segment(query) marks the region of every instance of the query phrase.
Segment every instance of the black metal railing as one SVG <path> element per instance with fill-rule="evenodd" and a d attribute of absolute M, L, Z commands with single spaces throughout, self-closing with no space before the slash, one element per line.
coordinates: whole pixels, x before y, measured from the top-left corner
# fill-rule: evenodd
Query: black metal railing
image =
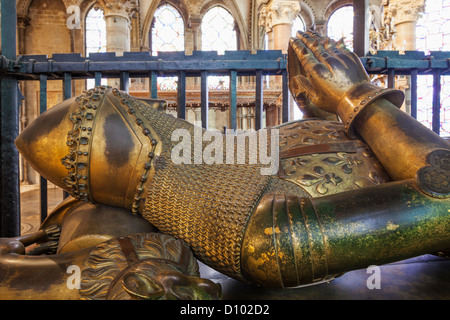
<path fill-rule="evenodd" d="M 2 56 L 0 70 L 2 79 L 13 79 L 13 81 L 39 81 L 39 100 L 41 113 L 47 110 L 47 80 L 61 80 L 64 100 L 72 96 L 73 79 L 95 79 L 96 85 L 100 84 L 102 78 L 120 78 L 120 90 L 128 91 L 129 78 L 150 78 L 150 98 L 158 98 L 157 79 L 161 76 L 177 76 L 177 116 L 186 119 L 186 78 L 198 76 L 201 80 L 201 112 L 202 126 L 208 129 L 208 89 L 207 80 L 209 75 L 226 75 L 230 76 L 229 101 L 231 128 L 236 130 L 237 90 L 237 76 L 255 76 L 255 130 L 263 128 L 263 78 L 267 75 L 280 75 L 282 79 L 282 91 L 283 97 L 282 122 L 289 121 L 287 65 L 287 56 L 280 51 L 260 51 L 253 53 L 246 51 L 230 51 L 220 55 L 215 52 L 199 51 L 187 56 L 184 52 L 171 52 L 161 53 L 157 56 L 152 56 L 147 52 L 126 52 L 121 57 L 113 53 L 98 53 L 83 57 L 79 54 L 54 54 L 50 57 L 43 55 L 34 55 L 20 56 L 13 60 Z M 378 54 L 360 58 L 369 74 L 385 74 L 388 79 L 388 87 L 395 87 L 395 75 L 410 75 L 411 105 L 411 113 L 414 117 L 417 113 L 417 76 L 428 74 L 434 76 L 432 129 L 439 134 L 441 101 L 440 96 L 440 77 L 449 73 L 450 67 L 450 52 L 433 52 L 427 56 L 422 52 L 407 51 L 403 55 L 395 51 L 383 51 Z M 47 182 L 41 177 L 41 218 L 45 218 L 47 214 Z M 2 128 L 2 139 L 4 131 L 10 131 L 7 136 L 11 139 L 15 137 L 15 124 L 8 122 L 12 128 Z M 3 159 L 9 159 L 10 154 L 3 154 Z M 17 112 L 11 108 L 7 112 Z"/>
<path fill-rule="evenodd" d="M 427 56 L 424 52 L 414 51 L 407 51 L 403 52 L 395 51 L 380 51 L 375 55 L 361 58 L 363 64 L 368 72 L 372 74 L 385 74 L 388 78 L 388 87 L 393 88 L 395 85 L 395 75 L 406 75 L 410 77 L 409 83 L 411 96 L 410 101 L 411 116 L 417 119 L 418 101 L 418 76 L 423 75 L 429 75 L 433 77 L 432 110 L 432 117 L 431 126 L 432 130 L 438 134 L 441 134 L 441 111 L 442 107 L 441 90 L 441 76 L 450 75 L 450 51 L 431 51 Z"/>
<path fill-rule="evenodd" d="M 14 60 L 1 56 L 0 74 L 1 78 L 12 77 L 16 83 L 20 81 L 39 81 L 39 109 L 41 113 L 47 110 L 48 80 L 61 80 L 64 99 L 71 98 L 72 93 L 73 81 L 79 79 L 95 79 L 95 84 L 99 86 L 103 78 L 120 78 L 120 90 L 129 91 L 130 78 L 149 78 L 150 90 L 149 94 L 151 98 L 158 98 L 157 79 L 162 76 L 177 76 L 177 116 L 186 119 L 186 81 L 188 77 L 197 77 L 201 79 L 200 92 L 200 100 L 202 127 L 208 129 L 209 96 L 208 81 L 208 76 L 226 75 L 230 77 L 229 93 L 230 123 L 230 129 L 237 129 L 237 77 L 242 76 L 255 76 L 255 130 L 263 129 L 263 114 L 264 76 L 275 75 L 281 76 L 283 101 L 282 106 L 282 118 L 283 122 L 289 121 L 288 86 L 286 63 L 286 55 L 279 51 L 260 51 L 253 53 L 246 51 L 229 51 L 220 56 L 216 52 L 196 51 L 191 55 L 186 55 L 182 52 L 163 52 L 156 56 L 151 56 L 149 52 L 125 52 L 122 56 L 118 56 L 114 53 L 98 53 L 83 57 L 79 54 L 54 54 L 50 57 L 43 55 L 32 55 L 18 56 Z M 47 181 L 41 177 L 40 182 L 41 206 L 41 220 L 45 219 L 48 210 L 47 201 Z M 3 223 L 3 228 L 11 228 L 7 226 L 15 224 L 21 220 L 16 218 L 11 220 L 5 219 Z M 18 128 L 5 128 L 12 139 L 18 135 Z M 16 101 L 14 105 L 18 108 L 20 101 Z M 20 91 L 16 89 L 16 96 L 20 95 Z M 4 152 L 5 158 L 10 155 Z M 6 196 L 4 201 L 9 201 Z"/>

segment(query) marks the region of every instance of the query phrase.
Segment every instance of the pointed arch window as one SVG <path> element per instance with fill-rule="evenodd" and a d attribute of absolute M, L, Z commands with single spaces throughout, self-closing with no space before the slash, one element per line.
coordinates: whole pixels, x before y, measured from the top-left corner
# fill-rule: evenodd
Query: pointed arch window
<path fill-rule="evenodd" d="M 159 51 L 184 51 L 185 47 L 184 40 L 184 21 L 179 11 L 173 6 L 167 3 L 158 7 L 155 12 L 151 32 L 151 47 L 152 55 L 156 56 Z"/>
<path fill-rule="evenodd" d="M 157 8 L 155 12 L 150 35 L 151 54 L 154 56 L 158 56 L 158 52 L 185 51 L 184 28 L 184 21 L 179 11 L 173 6 L 171 4 L 165 3 Z M 158 90 L 177 90 L 177 81 L 178 77 L 158 77 Z"/>
<path fill-rule="evenodd" d="M 91 8 L 86 16 L 85 23 L 85 52 L 87 57 L 91 53 L 106 52 L 106 25 L 103 10 L 94 6 Z M 87 79 L 86 84 L 87 89 L 91 88 L 95 86 L 95 79 Z M 102 84 L 105 85 L 107 83 L 106 79 L 102 79 Z"/>
<path fill-rule="evenodd" d="M 237 37 L 235 29 L 235 21 L 232 15 L 227 10 L 220 6 L 215 6 L 208 10 L 202 18 L 202 50 L 211 50 L 216 51 L 220 54 L 223 54 L 227 50 L 237 50 Z"/>
<path fill-rule="evenodd" d="M 347 48 L 352 51 L 353 49 L 353 18 L 354 14 L 352 5 L 347 5 L 339 8 L 332 13 L 329 18 L 327 25 L 327 36 L 336 41 L 341 40 L 339 39 L 344 38 L 344 42 Z"/>
<path fill-rule="evenodd" d="M 86 17 L 86 56 L 90 53 L 106 52 L 106 25 L 103 12 L 101 9 L 93 7 L 94 8 L 90 9 Z"/>
<path fill-rule="evenodd" d="M 232 15 L 227 10 L 220 6 L 214 6 L 207 11 L 203 17 L 201 22 L 202 38 L 202 51 L 216 51 L 220 54 L 224 54 L 224 51 L 237 50 L 237 36 L 235 28 L 235 21 Z M 208 78 L 208 87 L 211 89 L 229 89 L 229 76 L 212 76 Z"/>

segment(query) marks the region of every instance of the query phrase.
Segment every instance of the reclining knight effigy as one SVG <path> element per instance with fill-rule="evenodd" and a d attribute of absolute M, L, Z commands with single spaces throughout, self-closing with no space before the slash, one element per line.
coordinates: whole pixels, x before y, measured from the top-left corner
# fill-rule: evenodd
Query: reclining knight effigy
<path fill-rule="evenodd" d="M 279 168 L 269 174 L 262 174 L 262 169 L 268 169 L 262 161 L 239 163 L 227 161 L 226 156 L 213 163 L 204 163 L 194 151 L 185 162 L 173 162 L 173 149 L 179 150 L 180 141 L 172 137 L 176 129 L 195 137 L 199 129 L 187 122 L 160 111 L 161 101 L 142 101 L 110 87 L 97 87 L 52 108 L 42 115 L 17 138 L 16 145 L 22 154 L 42 176 L 69 192 L 73 197 L 43 223 L 41 231 L 56 225 L 62 229 L 55 256 L 72 255 L 83 266 L 88 251 L 117 236 L 156 231 L 186 243 L 196 258 L 212 268 L 233 278 L 258 285 L 277 288 L 295 287 L 329 280 L 342 273 L 376 264 L 382 264 L 450 248 L 449 182 L 450 144 L 400 110 L 403 99 L 402 91 L 381 88 L 372 84 L 358 57 L 340 44 L 313 32 L 300 33 L 290 40 L 288 54 L 289 88 L 305 118 L 275 127 L 256 134 L 257 140 L 267 142 L 253 150 L 245 149 L 243 157 L 248 160 L 256 153 L 258 160 L 269 151 L 276 151 Z M 139 280 L 118 279 L 131 298 L 168 297 L 147 292 L 161 292 L 163 285 L 155 285 L 155 280 L 145 282 L 147 293 L 140 292 Z M 204 298 L 220 296 L 210 283 L 207 290 L 190 296 Z M 22 290 L 3 277 L 3 292 L 16 293 Z M 124 294 L 110 295 L 106 284 L 98 298 L 125 298 Z M 225 150 L 232 139 L 216 137 Z M 81 292 L 87 293 L 83 280 L 90 273 L 82 270 Z M 116 215 L 99 214 L 104 209 L 114 211 L 126 210 Z M 80 213 L 84 202 L 90 203 L 89 213 Z M 107 223 L 109 232 L 99 232 L 98 227 Z M 200 149 L 211 147 L 208 141 L 201 140 Z M 242 151 L 233 145 L 233 155 Z M 33 282 L 27 292 L 32 298 Z M 12 264 L 7 268 L 20 268 L 20 264 Z M 123 220 L 135 221 L 128 226 Z M 60 280 L 58 290 L 64 291 Z"/>

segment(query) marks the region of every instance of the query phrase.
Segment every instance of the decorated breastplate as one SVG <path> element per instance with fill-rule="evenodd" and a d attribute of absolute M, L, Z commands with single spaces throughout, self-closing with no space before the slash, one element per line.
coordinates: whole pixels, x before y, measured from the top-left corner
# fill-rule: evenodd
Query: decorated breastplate
<path fill-rule="evenodd" d="M 376 157 L 362 139 L 351 139 L 346 135 L 344 126 L 340 123 L 316 119 L 318 120 L 302 120 L 288 123 L 278 126 L 280 137 L 280 178 L 294 183 L 302 188 L 314 197 L 328 195 L 387 182 L 390 178 Z"/>

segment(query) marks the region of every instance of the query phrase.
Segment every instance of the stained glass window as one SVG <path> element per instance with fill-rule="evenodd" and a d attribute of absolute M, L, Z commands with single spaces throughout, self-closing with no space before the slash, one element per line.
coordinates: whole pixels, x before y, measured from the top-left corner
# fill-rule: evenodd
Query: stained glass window
<path fill-rule="evenodd" d="M 104 18 L 104 14 L 102 10 L 98 9 L 92 8 L 86 17 L 86 54 L 100 52 L 106 52 L 106 24 Z"/>
<path fill-rule="evenodd" d="M 429 0 L 425 2 L 425 11 L 418 20 L 416 27 L 416 50 L 423 51 L 427 54 L 431 51 L 450 51 L 450 0 Z M 417 85 L 418 85 L 417 118 L 424 125 L 431 129 L 432 127 L 432 107 L 433 85 L 433 77 L 429 75 L 418 76 Z M 440 121 L 440 136 L 450 136 L 450 76 L 441 76 L 441 98 Z"/>
<path fill-rule="evenodd" d="M 202 20 L 202 50 L 211 50 L 218 51 L 219 54 L 223 54 L 227 50 L 237 50 L 237 42 L 236 33 L 234 29 L 235 22 L 231 14 L 223 8 L 219 6 L 215 6 L 207 11 Z"/>
<path fill-rule="evenodd" d="M 215 6 L 208 10 L 203 17 L 201 26 L 202 32 L 202 50 L 207 51 L 216 51 L 220 54 L 222 54 L 227 50 L 237 50 L 237 37 L 235 29 L 234 31 L 235 23 L 234 19 L 232 16 L 227 10 L 219 6 Z M 208 87 L 211 89 L 227 89 L 229 86 L 229 76 L 212 76 L 208 78 Z"/>
<path fill-rule="evenodd" d="M 169 4 L 163 4 L 155 10 L 153 26 L 151 33 L 151 37 L 152 55 L 156 56 L 158 51 L 184 51 L 184 24 L 183 19 L 176 8 Z"/>
<path fill-rule="evenodd" d="M 88 13 L 86 17 L 85 27 L 86 31 L 85 37 L 86 41 L 85 47 L 87 56 L 91 53 L 106 52 L 106 24 L 104 18 L 104 14 L 102 10 L 97 8 L 92 7 Z M 87 89 L 91 88 L 95 86 L 95 79 L 88 79 L 86 83 Z M 102 79 L 102 84 L 106 85 L 107 82 L 106 79 Z"/>
<path fill-rule="evenodd" d="M 332 13 L 328 21 L 327 28 L 327 36 L 336 41 L 344 37 L 344 42 L 346 46 L 349 50 L 353 50 L 353 6 L 342 6 Z"/>
<path fill-rule="evenodd" d="M 158 55 L 158 51 L 185 51 L 184 34 L 184 22 L 178 10 L 173 6 L 169 4 L 160 5 L 155 12 L 151 33 L 151 47 L 152 55 L 154 56 Z M 158 90 L 176 90 L 177 86 L 177 77 L 158 77 Z"/>

